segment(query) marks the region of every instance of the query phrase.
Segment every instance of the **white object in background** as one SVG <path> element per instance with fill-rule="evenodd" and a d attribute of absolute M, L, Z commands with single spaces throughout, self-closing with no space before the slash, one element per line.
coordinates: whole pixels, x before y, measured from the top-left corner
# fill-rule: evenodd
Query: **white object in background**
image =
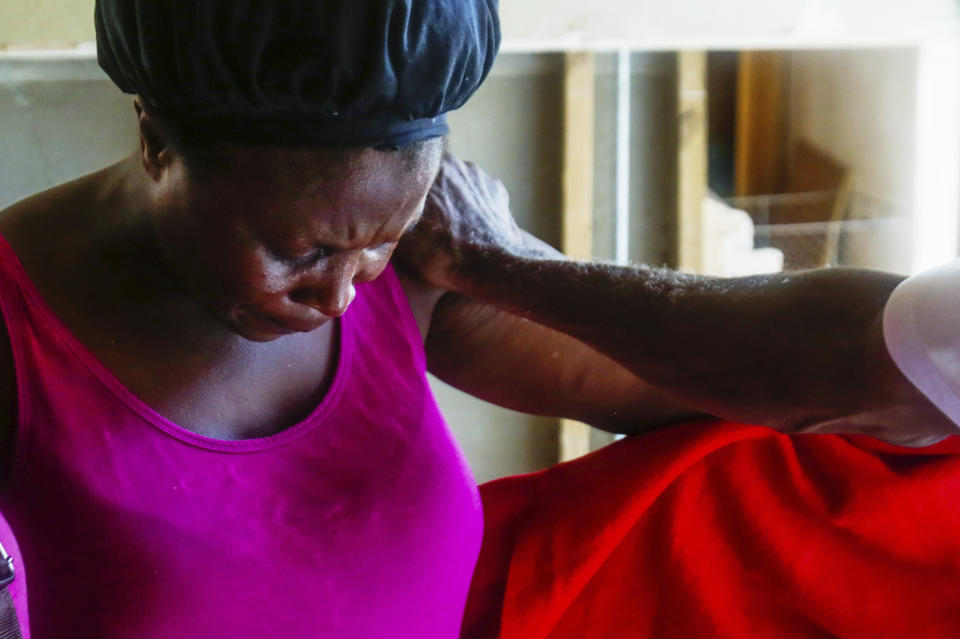
<path fill-rule="evenodd" d="M 960 259 L 908 278 L 897 287 L 889 299 L 884 310 L 883 327 L 888 351 L 904 375 L 946 415 L 960 425 Z"/>
<path fill-rule="evenodd" d="M 782 49 L 914 46 L 930 40 L 956 37 L 960 32 L 960 7 L 955 0 L 779 0 L 764 2 L 756 0 L 688 0 L 681 2 L 649 0 L 518 0 L 500 3 L 505 50 L 517 52 L 574 50 L 614 51 L 621 48 L 650 51 L 770 48 Z"/>
<path fill-rule="evenodd" d="M 707 197 L 703 204 L 703 268 L 701 274 L 724 277 L 734 277 L 783 271 L 784 254 L 777 248 L 754 248 L 754 224 L 749 215 L 744 211 L 733 208 L 721 201 Z"/>
<path fill-rule="evenodd" d="M 960 80 L 960 42 L 952 40 L 929 43 L 919 48 L 918 55 L 916 122 L 914 230 L 913 228 L 913 273 L 919 273 L 957 257 L 960 232 Z"/>

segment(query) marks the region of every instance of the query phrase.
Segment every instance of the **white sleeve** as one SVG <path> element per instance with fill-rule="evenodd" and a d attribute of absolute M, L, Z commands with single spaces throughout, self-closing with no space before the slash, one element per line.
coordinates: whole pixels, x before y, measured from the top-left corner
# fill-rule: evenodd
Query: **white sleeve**
<path fill-rule="evenodd" d="M 960 426 L 960 259 L 948 264 L 908 278 L 895 289 L 884 310 L 883 329 L 887 350 L 903 374 L 946 415 Z"/>

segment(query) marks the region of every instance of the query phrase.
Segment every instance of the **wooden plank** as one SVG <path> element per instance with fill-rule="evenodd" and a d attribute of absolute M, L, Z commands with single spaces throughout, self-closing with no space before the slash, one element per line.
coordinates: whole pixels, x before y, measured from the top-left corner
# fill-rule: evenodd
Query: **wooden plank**
<path fill-rule="evenodd" d="M 588 52 L 572 52 L 565 54 L 564 109 L 562 250 L 567 255 L 576 259 L 591 259 L 593 250 L 593 207 L 595 99 L 595 54 Z M 561 420 L 559 430 L 559 458 L 561 462 L 576 458 L 590 452 L 590 430 L 587 425 L 570 420 Z"/>
<path fill-rule="evenodd" d="M 588 259 L 592 258 L 593 224 L 594 141 L 595 99 L 595 57 L 593 53 L 566 53 L 564 92 L 563 206 L 562 247 L 564 253 L 576 259 Z"/>
<path fill-rule="evenodd" d="M 782 192 L 786 161 L 786 101 L 786 83 L 788 67 L 788 53 L 775 51 L 746 51 L 739 55 L 735 155 L 735 180 L 737 197 Z"/>
<path fill-rule="evenodd" d="M 707 152 L 708 134 L 707 103 L 707 54 L 702 51 L 685 51 L 679 53 L 677 60 L 678 116 L 678 168 L 677 179 L 679 240 L 678 269 L 688 272 L 699 272 L 702 267 L 703 257 L 702 209 L 708 186 Z"/>

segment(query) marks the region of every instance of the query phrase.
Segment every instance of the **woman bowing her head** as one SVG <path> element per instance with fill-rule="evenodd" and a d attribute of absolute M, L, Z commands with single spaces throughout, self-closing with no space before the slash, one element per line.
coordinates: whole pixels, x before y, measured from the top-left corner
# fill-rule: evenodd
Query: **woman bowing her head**
<path fill-rule="evenodd" d="M 483 527 L 475 483 L 432 398 L 425 377 L 423 334 L 439 294 L 397 274 L 388 264 L 398 240 L 417 220 L 441 164 L 447 112 L 462 105 L 487 76 L 500 43 L 496 0 L 195 0 L 98 0 L 95 13 L 99 64 L 122 91 L 132 94 L 140 141 L 137 150 L 121 162 L 13 205 L 0 216 L 0 302 L 7 336 L 0 340 L 0 427 L 4 483 L 0 508 L 16 530 L 30 574 L 33 636 L 43 639 L 65 637 L 165 639 L 172 637 L 456 637 Z"/>

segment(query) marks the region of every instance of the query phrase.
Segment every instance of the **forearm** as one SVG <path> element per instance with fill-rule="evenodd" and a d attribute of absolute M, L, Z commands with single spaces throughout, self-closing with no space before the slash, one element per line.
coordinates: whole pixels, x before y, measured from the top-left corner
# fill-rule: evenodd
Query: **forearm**
<path fill-rule="evenodd" d="M 485 304 L 449 293 L 436 307 L 426 345 L 430 371 L 448 383 L 480 398 L 514 410 L 548 416 L 572 418 L 615 433 L 634 434 L 665 425 L 695 418 L 697 414 L 659 389 L 653 387 L 614 361 L 578 340 L 558 331 Z"/>
<path fill-rule="evenodd" d="M 664 391 L 678 407 L 733 420 L 763 424 L 789 432 L 832 432 L 867 433 L 899 443 L 921 444 L 955 433 L 957 428 L 903 377 L 887 353 L 880 325 L 886 299 L 903 278 L 867 270 L 835 269 L 734 279 L 714 279 L 680 274 L 666 270 L 572 262 L 522 232 L 510 215 L 508 197 L 501 184 L 470 164 L 448 155 L 427 201 L 423 220 L 400 246 L 399 257 L 433 286 L 456 292 L 572 336 L 627 368 L 652 388 Z"/>
<path fill-rule="evenodd" d="M 695 409 L 729 419 L 767 424 L 789 432 L 808 430 L 845 430 L 837 423 L 888 409 L 883 402 L 914 400 L 915 392 L 899 375 L 884 350 L 878 322 L 885 301 L 901 277 L 861 270 L 837 269 L 796 274 L 781 274 L 724 280 L 685 275 L 665 270 L 586 263 L 504 253 L 469 256 L 456 282 L 460 292 L 574 336 L 622 364 L 647 381 L 678 396 Z"/>

